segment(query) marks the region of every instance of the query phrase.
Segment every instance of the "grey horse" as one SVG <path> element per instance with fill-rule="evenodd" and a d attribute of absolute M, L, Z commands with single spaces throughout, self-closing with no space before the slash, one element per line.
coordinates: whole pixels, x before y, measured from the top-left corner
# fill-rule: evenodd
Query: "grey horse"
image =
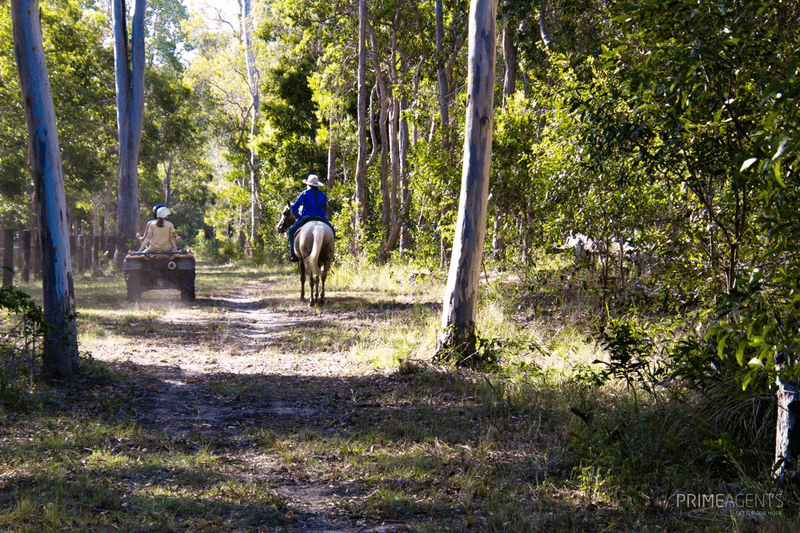
<path fill-rule="evenodd" d="M 312 306 L 324 304 L 325 294 L 325 281 L 332 262 L 334 258 L 335 247 L 334 242 L 334 234 L 330 227 L 322 221 L 310 220 L 301 226 L 296 232 L 294 242 L 294 253 L 299 259 L 299 267 L 301 282 L 301 300 L 305 300 L 305 284 L 306 272 L 309 272 L 310 298 L 310 305 Z M 296 221 L 288 202 L 275 229 L 280 233 L 284 233 Z"/>

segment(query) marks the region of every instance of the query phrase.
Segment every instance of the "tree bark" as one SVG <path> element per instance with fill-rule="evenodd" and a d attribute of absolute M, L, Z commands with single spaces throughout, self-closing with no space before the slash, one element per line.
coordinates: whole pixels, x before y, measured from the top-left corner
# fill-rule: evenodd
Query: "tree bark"
<path fill-rule="evenodd" d="M 380 175 L 382 206 L 381 217 L 381 224 L 384 231 L 384 237 L 382 245 L 385 245 L 385 236 L 390 224 L 390 200 L 388 176 L 389 172 L 389 150 L 390 146 L 388 127 L 389 129 L 389 107 L 392 101 L 391 86 L 386 84 L 382 73 L 380 61 L 377 52 L 378 44 L 374 29 L 368 22 L 367 29 L 373 51 L 372 56 L 373 66 L 379 102 L 379 113 L 378 126 L 380 137 Z"/>
<path fill-rule="evenodd" d="M 439 92 L 439 106 L 440 124 L 442 129 L 441 133 L 442 137 L 441 142 L 443 152 L 449 153 L 450 149 L 449 136 L 449 113 L 448 108 L 449 82 L 444 60 L 444 45 L 443 8 L 442 0 L 436 0 L 435 5 L 436 34 L 437 73 Z"/>
<path fill-rule="evenodd" d="M 14 229 L 3 229 L 3 259 L 2 287 L 9 287 L 13 285 L 14 265 Z"/>
<path fill-rule="evenodd" d="M 251 0 L 243 0 L 242 19 L 242 37 L 244 48 L 246 70 L 251 99 L 250 114 L 250 157 L 249 161 L 250 171 L 250 182 L 251 204 L 250 215 L 251 221 L 250 241 L 251 245 L 254 249 L 259 244 L 259 225 L 261 216 L 259 167 L 260 166 L 257 155 L 252 145 L 256 133 L 256 129 L 260 107 L 260 93 L 253 49 L 251 6 Z"/>
<path fill-rule="evenodd" d="M 358 145 L 356 171 L 354 176 L 356 211 L 354 220 L 357 240 L 366 222 L 367 212 L 366 186 L 367 156 L 366 126 L 367 118 L 366 55 L 367 0 L 359 0 L 359 39 L 357 80 L 358 88 L 357 98 L 358 128 Z"/>
<path fill-rule="evenodd" d="M 336 116 L 335 112 L 332 108 L 329 115 L 328 142 L 327 163 L 327 171 L 326 184 L 329 190 L 333 190 L 335 185 L 336 167 L 336 142 L 337 140 L 334 131 L 336 120 Z"/>
<path fill-rule="evenodd" d="M 540 35 L 543 42 L 546 48 L 549 48 L 551 44 L 551 39 L 549 34 L 547 30 L 545 21 L 547 6 L 546 0 L 541 0 L 539 15 L 539 23 Z"/>
<path fill-rule="evenodd" d="M 75 298 L 66 211 L 63 174 L 52 95 L 44 55 L 37 0 L 11 0 L 14 47 L 28 128 L 30 157 L 34 184 L 34 198 L 39 225 L 43 273 L 43 308 L 45 321 L 51 326 L 45 334 L 43 349 L 43 373 L 48 380 L 71 380 L 78 366 L 78 350 L 75 314 Z"/>
<path fill-rule="evenodd" d="M 480 268 L 486 231 L 488 195 L 492 142 L 495 66 L 495 32 L 497 0 L 472 0 L 470 9 L 467 102 L 462 180 L 453 250 L 444 298 L 438 352 L 442 358 L 453 356 L 457 364 L 471 364 L 470 358 L 475 352 L 475 336 Z"/>
<path fill-rule="evenodd" d="M 163 183 L 164 201 L 163 205 L 170 206 L 171 196 L 171 175 L 174 158 L 174 152 L 171 152 L 169 156 L 167 167 L 165 173 L 165 178 Z"/>
<path fill-rule="evenodd" d="M 386 107 L 386 120 L 388 128 L 382 127 L 382 132 L 388 130 L 386 139 L 382 136 L 382 141 L 389 151 L 389 158 L 391 182 L 383 178 L 384 166 L 382 164 L 383 208 L 382 218 L 383 226 L 383 237 L 377 260 L 384 264 L 388 259 L 390 254 L 396 247 L 400 231 L 402 219 L 399 212 L 400 206 L 399 196 L 401 177 L 404 167 L 402 160 L 403 156 L 401 148 L 401 102 L 394 94 L 394 88 L 399 87 L 400 81 L 397 67 L 398 57 L 398 29 L 400 25 L 400 3 L 395 8 L 395 14 L 391 29 L 391 47 L 387 71 L 389 79 L 389 84 L 381 83 L 386 91 L 386 98 L 381 100 L 381 104 Z M 375 49 L 376 43 L 374 31 L 369 32 Z"/>
<path fill-rule="evenodd" d="M 507 12 L 503 17 L 504 21 L 503 36 L 502 40 L 505 69 L 503 88 L 503 110 L 505 110 L 506 104 L 515 91 L 517 71 L 516 31 L 513 25 L 513 21 Z"/>
<path fill-rule="evenodd" d="M 800 452 L 800 390 L 796 381 L 788 381 L 779 377 L 777 381 L 778 388 L 777 397 L 778 413 L 777 411 L 775 461 L 773 468 L 773 477 L 782 483 L 786 482 L 787 478 L 797 474 L 798 453 Z M 787 362 L 776 364 L 776 368 L 780 371 L 786 366 Z"/>
<path fill-rule="evenodd" d="M 125 0 L 112 0 L 112 10 L 114 39 L 115 77 L 117 100 L 117 114 L 119 153 L 118 178 L 117 241 L 115 257 L 116 267 L 121 269 L 128 239 L 133 239 L 139 228 L 139 214 L 138 159 L 141 140 L 144 107 L 145 23 L 146 0 L 136 0 L 132 21 L 131 43 L 129 48 L 126 18 Z"/>
<path fill-rule="evenodd" d="M 28 283 L 30 279 L 31 261 L 31 234 L 30 230 L 26 229 L 22 231 L 22 279 L 24 283 Z"/>

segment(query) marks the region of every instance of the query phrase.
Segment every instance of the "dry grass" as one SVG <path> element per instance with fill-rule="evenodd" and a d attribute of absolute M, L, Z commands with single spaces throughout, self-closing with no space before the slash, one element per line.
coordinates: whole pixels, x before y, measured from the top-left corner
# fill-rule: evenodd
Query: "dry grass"
<path fill-rule="evenodd" d="M 517 288 L 494 280 L 486 289 L 478 328 L 499 353 L 502 367 L 490 375 L 430 364 L 443 276 L 402 265 L 371 269 L 339 264 L 328 284 L 329 302 L 323 309 L 309 309 L 297 301 L 298 283 L 289 267 L 263 269 L 203 266 L 198 275 L 198 302 L 183 307 L 168 294 L 148 293 L 141 305 L 124 302 L 121 278 L 78 279 L 81 343 L 95 357 L 72 387 L 25 391 L 21 409 L 8 412 L 0 427 L 0 528 L 17 531 L 80 530 L 107 531 L 473 531 L 477 532 L 598 531 L 797 531 L 797 507 L 761 509 L 680 508 L 676 494 L 759 494 L 778 489 L 727 470 L 710 459 L 701 437 L 690 432 L 694 405 L 665 399 L 634 404 L 623 383 L 594 384 L 591 363 L 600 356 L 584 322 L 559 322 L 518 302 L 547 300 L 546 296 L 522 299 Z M 585 313 L 553 312 L 559 319 Z"/>

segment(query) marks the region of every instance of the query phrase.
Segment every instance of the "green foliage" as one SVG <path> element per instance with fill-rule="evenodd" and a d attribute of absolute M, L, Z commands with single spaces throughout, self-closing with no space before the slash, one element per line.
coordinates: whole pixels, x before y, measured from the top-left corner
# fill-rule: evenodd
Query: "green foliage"
<path fill-rule="evenodd" d="M 108 181 L 115 183 L 116 122 L 114 105 L 114 85 L 107 80 L 113 79 L 113 55 L 110 49 L 103 46 L 104 32 L 104 18 L 92 5 L 70 0 L 59 0 L 41 3 L 43 39 L 57 121 L 68 208 L 75 216 L 75 222 L 78 226 L 86 214 L 81 205 L 106 186 Z M 32 180 L 27 168 L 26 157 L 28 143 L 25 116 L 21 103 L 19 81 L 13 53 L 9 10 L 0 10 L 0 33 L 3 49 L 0 55 L 0 183 L 0 220 L 6 228 L 29 224 Z"/>
<path fill-rule="evenodd" d="M 652 359 L 654 347 L 654 342 L 643 328 L 634 322 L 614 317 L 609 317 L 608 321 L 601 329 L 599 337 L 600 343 L 609 355 L 609 361 L 598 360 L 594 363 L 606 366 L 599 376 L 601 383 L 607 381 L 611 377 L 624 380 L 629 391 L 633 393 L 635 400 L 637 386 L 641 386 L 646 391 L 653 393 L 656 379 L 661 373 Z"/>
<path fill-rule="evenodd" d="M 0 287 L 0 405 L 5 407 L 14 402 L 17 395 L 33 381 L 37 357 L 41 356 L 45 326 L 44 316 L 42 308 L 35 304 L 31 296 L 11 286 Z"/>

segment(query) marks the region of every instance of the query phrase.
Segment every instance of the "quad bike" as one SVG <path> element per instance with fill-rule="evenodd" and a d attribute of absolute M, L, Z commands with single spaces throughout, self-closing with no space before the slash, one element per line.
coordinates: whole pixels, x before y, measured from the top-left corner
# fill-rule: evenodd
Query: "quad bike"
<path fill-rule="evenodd" d="M 124 268 L 128 301 L 139 301 L 142 293 L 149 290 L 166 289 L 176 289 L 180 291 L 182 301 L 191 302 L 195 301 L 195 260 L 193 255 L 190 251 L 180 250 L 176 252 L 152 253 L 140 253 L 130 252 L 125 256 L 123 264 Z"/>

